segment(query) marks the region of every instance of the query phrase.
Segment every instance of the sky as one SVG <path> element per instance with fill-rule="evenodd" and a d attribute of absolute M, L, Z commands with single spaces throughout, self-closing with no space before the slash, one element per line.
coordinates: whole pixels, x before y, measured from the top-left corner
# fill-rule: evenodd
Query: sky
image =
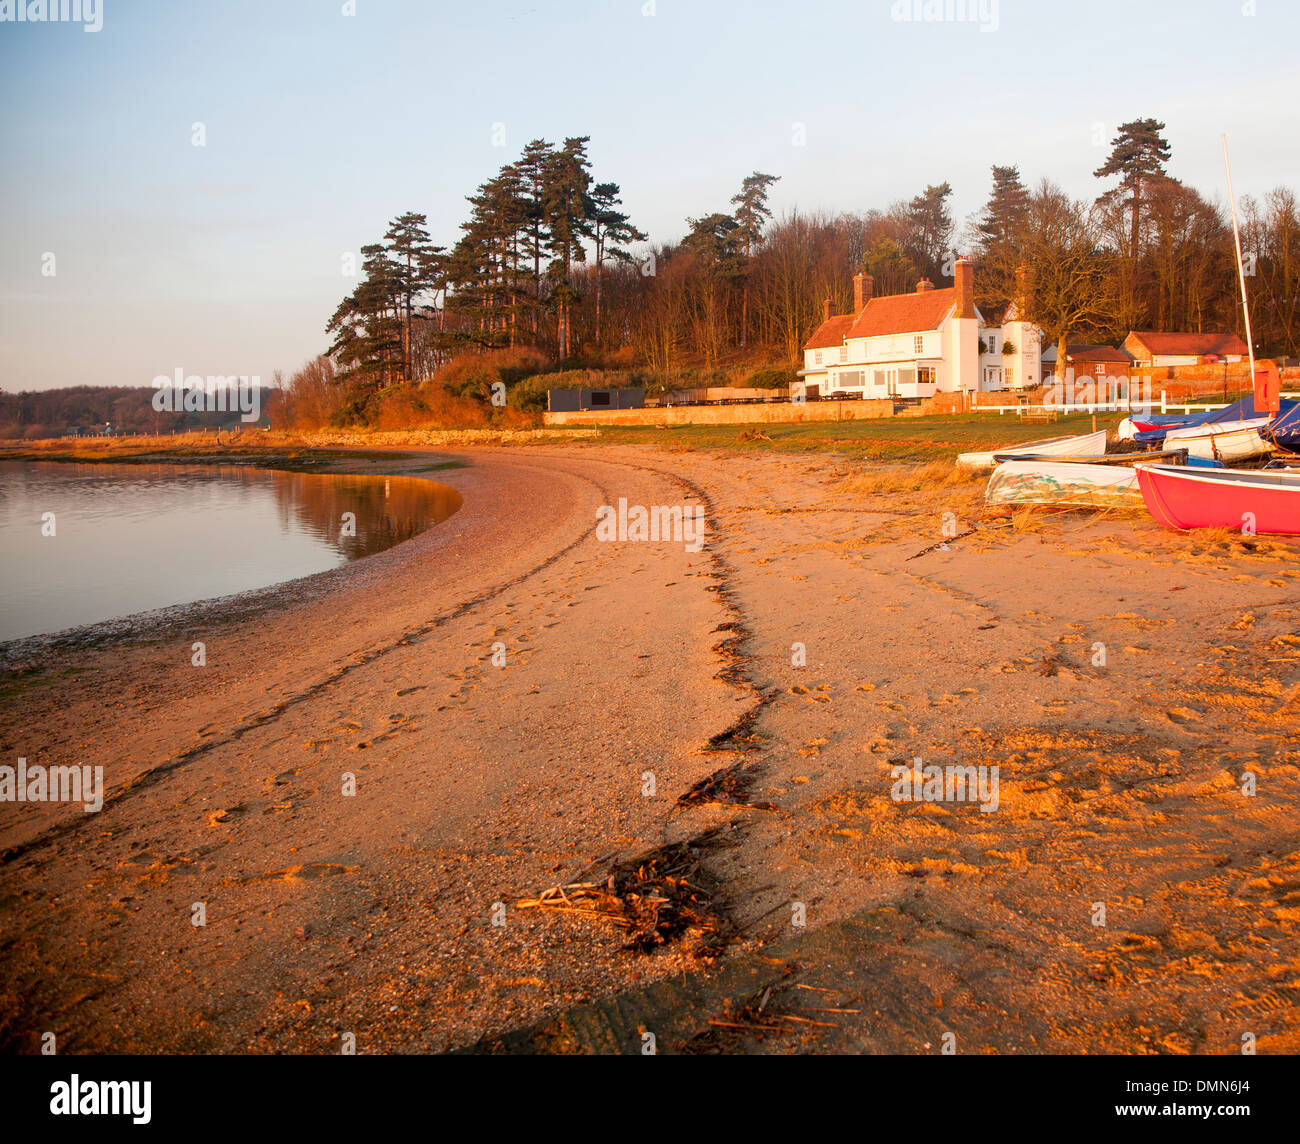
<path fill-rule="evenodd" d="M 1291 61 L 1300 38 L 1300 0 L 800 0 L 464 0 L 103 0 L 84 23 L 14 20 L 33 0 L 0 0 L 0 388 L 11 391 L 83 384 L 150 385 L 159 374 L 287 375 L 329 344 L 323 327 L 356 280 L 343 277 L 343 255 L 381 238 L 391 218 L 408 209 L 426 214 L 435 241 L 452 245 L 468 212 L 464 199 L 532 139 L 589 135 L 594 177 L 621 184 L 626 212 L 657 243 L 680 239 L 687 218 L 727 210 L 745 175 L 757 169 L 781 177 L 770 195 L 773 211 L 867 211 L 948 180 L 959 223 L 987 199 L 991 164 L 1017 164 L 1027 184 L 1045 177 L 1090 200 L 1111 184 L 1093 178 L 1119 122 L 1149 116 L 1166 122 L 1174 176 L 1227 203 L 1220 133 L 1228 133 L 1237 196 L 1300 184 L 1300 102 Z"/>

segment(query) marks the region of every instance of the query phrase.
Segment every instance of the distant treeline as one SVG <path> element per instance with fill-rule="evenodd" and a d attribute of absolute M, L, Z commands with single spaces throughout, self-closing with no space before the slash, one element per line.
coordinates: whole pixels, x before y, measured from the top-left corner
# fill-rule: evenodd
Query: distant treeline
<path fill-rule="evenodd" d="M 1167 174 L 1170 150 L 1161 121 L 1140 118 L 1120 126 L 1097 176 L 1100 195 L 1076 200 L 1048 180 L 1026 187 L 1015 165 L 995 165 L 986 206 L 960 224 L 950 215 L 951 184 L 942 181 L 885 208 L 830 215 L 793 210 L 774 220 L 767 197 L 778 176 L 752 172 L 727 204 L 706 204 L 678 241 L 649 245 L 621 207 L 621 187 L 592 176 L 586 137 L 569 138 L 560 146 L 536 139 L 474 193 L 460 239 L 449 247 L 434 244 L 423 214 L 397 216 L 381 241 L 362 249 L 357 284 L 329 321 L 330 351 L 296 374 L 289 384 L 290 418 L 300 423 L 373 424 L 435 416 L 461 423 L 501 416 L 491 405 L 497 381 L 532 398 L 508 404 L 534 408 L 550 371 L 627 370 L 665 384 L 692 373 L 697 384 L 765 364 L 793 368 L 829 297 L 836 313 L 851 309 L 855 273 L 871 273 L 876 295 L 913 291 L 922 278 L 948 286 L 957 252 L 976 260 L 977 302 L 992 322 L 1013 302 L 1045 331 L 1047 341 L 1119 342 L 1130 329 L 1244 333 L 1229 208 Z M 1242 242 L 1257 353 L 1288 357 L 1300 356 L 1300 211 L 1293 191 L 1281 186 L 1258 200 L 1241 200 Z"/>
<path fill-rule="evenodd" d="M 12 394 L 0 391 L 0 439 L 30 439 L 77 434 L 99 435 L 109 430 L 113 433 L 143 433 L 160 435 L 197 429 L 250 427 L 243 423 L 239 412 L 200 411 L 178 412 L 154 410 L 154 398 L 158 390 L 153 387 L 118 387 L 77 386 Z M 261 424 L 283 410 L 279 391 L 266 387 L 260 387 Z"/>

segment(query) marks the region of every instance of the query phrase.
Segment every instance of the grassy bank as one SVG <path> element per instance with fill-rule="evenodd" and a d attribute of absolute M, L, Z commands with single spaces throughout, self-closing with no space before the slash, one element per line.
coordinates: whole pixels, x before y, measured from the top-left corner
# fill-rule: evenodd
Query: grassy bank
<path fill-rule="evenodd" d="M 419 450 L 483 446 L 608 445 L 652 445 L 677 451 L 716 449 L 741 451 L 768 450 L 842 454 L 865 460 L 908 462 L 951 461 L 959 452 L 1090 431 L 1092 414 L 1072 414 L 1048 424 L 1028 423 L 1007 415 L 971 413 L 956 415 L 840 422 L 782 423 L 751 425 L 620 426 L 522 431 L 417 429 L 404 431 L 331 430 L 327 433 L 269 434 L 222 443 L 211 436 L 67 439 L 0 445 L 0 459 L 77 461 L 82 463 L 175 462 L 246 464 L 285 469 L 311 469 L 324 458 L 375 461 L 391 455 L 383 450 Z M 1096 427 L 1114 429 L 1122 414 L 1098 414 Z"/>
<path fill-rule="evenodd" d="M 1092 414 L 1072 414 L 1048 424 L 1024 422 L 1012 416 L 984 413 L 842 422 L 747 425 L 647 427 L 638 426 L 601 428 L 600 444 L 651 444 L 680 450 L 697 449 L 776 450 L 794 452 L 836 452 L 866 460 L 923 462 L 954 459 L 960 452 L 1085 432 L 1092 428 Z M 1096 428 L 1115 429 L 1123 414 L 1098 414 Z"/>

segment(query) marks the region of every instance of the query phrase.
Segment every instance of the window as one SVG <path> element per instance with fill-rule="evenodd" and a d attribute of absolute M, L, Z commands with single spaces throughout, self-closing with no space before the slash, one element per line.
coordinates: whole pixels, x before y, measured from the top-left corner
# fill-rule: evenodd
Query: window
<path fill-rule="evenodd" d="M 590 396 L 590 401 L 592 406 L 611 406 L 611 394 L 607 391 L 593 391 Z"/>
<path fill-rule="evenodd" d="M 821 350 L 817 350 L 814 355 L 814 365 L 823 365 L 823 353 Z"/>
<path fill-rule="evenodd" d="M 916 354 L 921 354 L 924 350 L 924 338 L 920 334 L 913 337 L 913 352 Z"/>
<path fill-rule="evenodd" d="M 993 354 L 997 353 L 997 336 L 990 334 L 988 338 L 988 353 Z"/>
<path fill-rule="evenodd" d="M 934 367 L 919 367 L 917 378 L 919 384 L 934 384 L 936 379 Z"/>
<path fill-rule="evenodd" d="M 847 362 L 847 345 L 839 347 L 839 360 L 841 364 Z"/>
<path fill-rule="evenodd" d="M 1104 363 L 1096 363 L 1094 367 L 1094 373 L 1098 376 L 1103 376 L 1105 373 L 1105 367 Z"/>

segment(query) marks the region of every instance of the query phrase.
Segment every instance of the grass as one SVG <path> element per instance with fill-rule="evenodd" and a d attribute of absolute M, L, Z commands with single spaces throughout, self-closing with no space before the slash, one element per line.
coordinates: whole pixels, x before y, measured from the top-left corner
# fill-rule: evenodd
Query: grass
<path fill-rule="evenodd" d="M 707 449 L 836 454 L 866 462 L 951 462 L 960 452 L 1090 431 L 1093 415 L 1083 413 L 1064 416 L 1049 424 L 1025 422 L 1013 416 L 975 412 L 963 414 L 835 422 L 664 426 L 613 426 L 524 432 L 413 430 L 402 433 L 371 433 L 364 431 L 328 431 L 307 435 L 272 434 L 219 446 L 210 436 L 193 439 L 179 437 L 61 440 L 0 445 L 0 460 L 52 460 L 105 463 L 139 460 L 220 461 L 289 469 L 309 468 L 326 458 L 378 461 L 390 455 L 364 448 L 368 444 L 408 449 L 509 444 L 653 445 L 679 452 Z M 1122 414 L 1097 414 L 1096 427 L 1114 429 Z"/>
<path fill-rule="evenodd" d="M 900 465 L 864 470 L 840 485 L 840 490 L 851 495 L 865 496 L 888 495 L 904 493 L 983 490 L 988 474 L 962 469 L 948 461 L 932 461 L 916 465 Z"/>
<path fill-rule="evenodd" d="M 989 413 L 971 413 L 954 415 L 838 422 L 787 423 L 764 423 L 757 434 L 754 425 L 603 426 L 596 444 L 654 444 L 678 451 L 699 449 L 760 450 L 791 452 L 833 452 L 862 460 L 887 462 L 952 461 L 959 453 L 999 445 L 1088 432 L 1092 426 L 1091 414 L 1066 415 L 1049 424 L 1024 422 L 1014 417 Z M 1122 414 L 1098 414 L 1096 427 L 1111 429 L 1122 419 Z"/>

